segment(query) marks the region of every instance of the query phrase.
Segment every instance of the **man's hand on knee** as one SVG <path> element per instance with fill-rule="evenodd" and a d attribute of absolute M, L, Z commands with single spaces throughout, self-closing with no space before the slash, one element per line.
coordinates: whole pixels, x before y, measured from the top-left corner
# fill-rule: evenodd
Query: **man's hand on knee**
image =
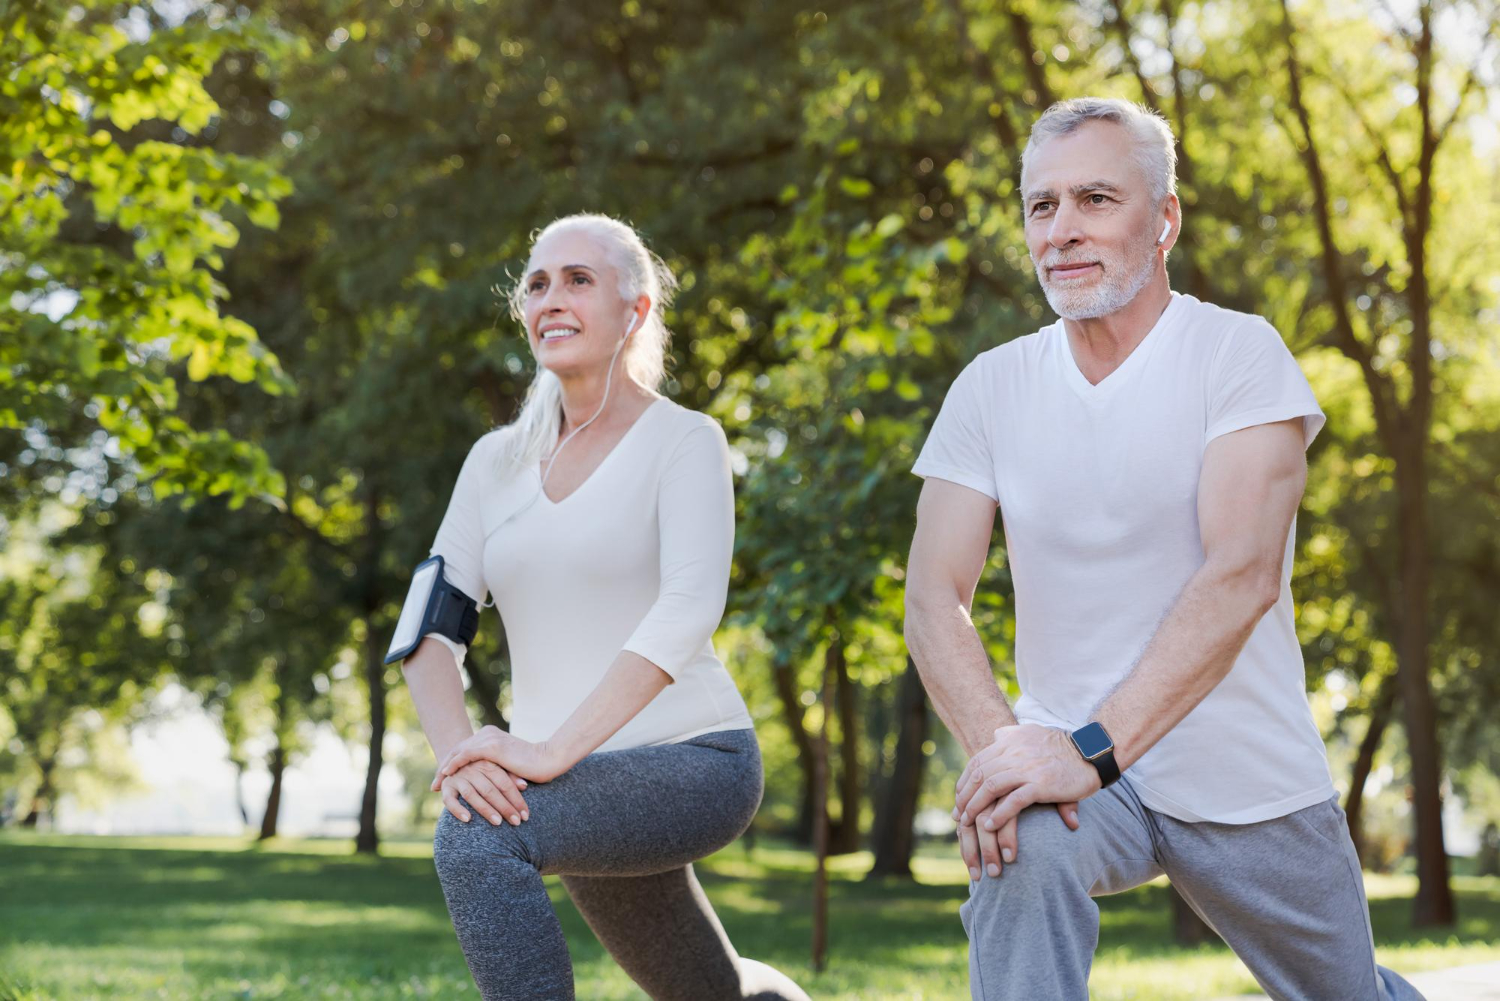
<path fill-rule="evenodd" d="M 979 880 L 981 872 L 995 878 L 1002 874 L 1004 865 L 1014 861 L 1019 853 L 1017 822 L 1019 810 L 1009 816 L 1003 824 L 991 825 L 986 823 L 998 808 L 997 801 L 1017 787 L 1005 788 L 987 801 L 983 801 L 984 790 L 1001 786 L 1002 782 L 986 783 L 986 775 L 1004 776 L 1002 757 L 1008 746 L 999 736 L 1011 727 L 996 730 L 997 740 L 971 758 L 957 783 L 954 816 L 959 822 L 958 833 L 961 855 L 972 879 Z M 1079 829 L 1077 801 L 1057 802 L 1055 807 L 1064 824 L 1071 830 Z M 976 802 L 984 802 L 984 806 L 968 811 L 962 808 Z"/>
<path fill-rule="evenodd" d="M 996 729 L 994 742 L 972 757 L 956 788 L 954 818 L 961 826 L 973 822 L 981 829 L 1000 830 L 1027 806 L 1037 803 L 1056 803 L 1065 822 L 1076 830 L 1077 821 L 1076 803 L 1100 789 L 1098 773 L 1076 751 L 1064 730 L 1024 724 Z"/>

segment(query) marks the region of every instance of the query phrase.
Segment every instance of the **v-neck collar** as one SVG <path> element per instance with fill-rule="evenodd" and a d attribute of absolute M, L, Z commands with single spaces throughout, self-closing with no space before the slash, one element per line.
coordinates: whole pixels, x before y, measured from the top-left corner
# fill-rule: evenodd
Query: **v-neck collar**
<path fill-rule="evenodd" d="M 550 507 L 556 508 L 564 504 L 586 487 L 595 479 L 600 472 L 631 438 L 639 427 L 646 421 L 651 412 L 666 401 L 666 397 L 658 397 L 645 408 L 629 426 L 621 437 L 601 459 L 585 478 L 566 495 L 555 501 L 546 494 L 544 484 L 540 492 L 542 501 Z M 540 478 L 542 467 L 538 467 L 538 475 Z"/>
<path fill-rule="evenodd" d="M 1118 386 L 1130 381 L 1133 372 L 1144 365 L 1151 352 L 1169 328 L 1175 325 L 1182 310 L 1182 295 L 1172 291 L 1170 301 L 1146 335 L 1117 367 L 1096 384 L 1089 382 L 1078 366 L 1064 322 L 1060 319 L 1056 325 L 1057 356 L 1064 380 L 1085 400 L 1099 400 L 1111 395 Z"/>

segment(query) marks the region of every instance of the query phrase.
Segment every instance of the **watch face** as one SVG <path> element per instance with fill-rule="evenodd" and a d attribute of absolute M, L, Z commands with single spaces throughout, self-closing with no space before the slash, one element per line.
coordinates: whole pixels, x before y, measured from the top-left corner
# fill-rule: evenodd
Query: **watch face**
<path fill-rule="evenodd" d="M 1113 744 L 1103 727 L 1095 721 L 1078 730 L 1073 732 L 1072 736 L 1084 757 L 1091 759 L 1112 749 Z"/>

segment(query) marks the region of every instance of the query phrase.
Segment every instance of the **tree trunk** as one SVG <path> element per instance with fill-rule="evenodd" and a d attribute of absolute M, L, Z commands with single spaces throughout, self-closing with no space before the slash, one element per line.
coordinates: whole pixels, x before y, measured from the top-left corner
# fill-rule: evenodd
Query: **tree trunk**
<path fill-rule="evenodd" d="M 378 851 L 377 814 L 377 797 L 378 781 L 383 762 L 383 739 L 386 727 L 386 695 L 384 677 L 383 651 L 378 638 L 367 619 L 366 636 L 366 679 L 369 692 L 371 732 L 369 746 L 369 757 L 360 815 L 360 824 L 355 846 L 357 852 L 374 854 Z"/>
<path fill-rule="evenodd" d="M 1395 623 L 1398 684 L 1410 756 L 1418 886 L 1412 917 L 1416 926 L 1453 925 L 1455 918 L 1441 819 L 1441 766 L 1429 672 L 1429 551 L 1427 513 L 1428 478 L 1425 451 L 1429 442 L 1433 397 L 1431 319 L 1425 245 L 1431 226 L 1433 163 L 1442 135 L 1432 124 L 1433 11 L 1430 2 L 1417 4 L 1418 30 L 1401 33 L 1411 45 L 1416 67 L 1416 101 L 1420 125 L 1415 188 L 1408 197 L 1397 173 L 1391 179 L 1402 210 L 1401 228 L 1411 274 L 1404 287 L 1412 327 L 1405 355 L 1411 386 L 1405 406 L 1389 373 L 1376 366 L 1374 350 L 1356 336 L 1349 314 L 1349 296 L 1332 230 L 1333 213 L 1321 161 L 1301 87 L 1302 70 L 1296 54 L 1289 0 L 1282 0 L 1282 37 L 1287 53 L 1289 93 L 1305 143 L 1299 150 L 1308 172 L 1319 233 L 1328 302 L 1334 312 L 1334 343 L 1359 365 L 1369 391 L 1376 428 L 1387 451 L 1395 461 L 1399 596 Z"/>
<path fill-rule="evenodd" d="M 841 635 L 836 629 L 831 635 L 824 668 L 834 676 L 840 726 L 840 792 L 841 814 L 839 823 L 830 832 L 829 854 L 846 854 L 860 850 L 861 844 L 859 823 L 861 808 L 861 789 L 858 740 L 859 722 L 856 691 L 849 675 L 845 646 Z"/>
<path fill-rule="evenodd" d="M 38 787 L 33 797 L 31 808 L 21 822 L 21 828 L 35 829 L 38 825 L 41 813 L 45 808 L 55 818 L 53 781 L 56 762 L 55 758 L 42 759 L 38 758 L 37 763 L 40 774 Z"/>
<path fill-rule="evenodd" d="M 279 810 L 286 759 L 284 745 L 278 735 L 278 742 L 271 755 L 268 763 L 272 781 L 261 823 L 258 840 L 264 841 L 276 837 L 279 817 Z"/>
<path fill-rule="evenodd" d="M 1441 789 L 1442 769 L 1429 667 L 1430 528 L 1427 511 L 1429 480 L 1426 461 L 1433 404 L 1431 332 L 1431 296 L 1426 269 L 1426 242 L 1431 226 L 1433 163 L 1440 137 L 1432 121 L 1433 12 L 1430 2 L 1418 4 L 1419 31 L 1413 39 L 1421 130 L 1417 183 L 1406 240 L 1411 276 L 1405 289 L 1412 323 L 1406 358 L 1411 375 L 1411 390 L 1398 443 L 1396 476 L 1400 541 L 1400 616 L 1398 638 L 1398 673 L 1411 768 L 1419 886 L 1412 911 L 1415 926 L 1452 926 L 1457 919 L 1443 835 Z"/>
<path fill-rule="evenodd" d="M 1169 887 L 1171 893 L 1173 909 L 1173 938 L 1176 945 L 1192 947 L 1207 942 L 1218 941 L 1218 936 L 1191 908 L 1174 887 Z"/>
<path fill-rule="evenodd" d="M 813 840 L 816 823 L 815 812 L 815 754 L 812 741 L 805 728 L 803 708 L 796 690 L 795 672 L 792 664 L 777 660 L 773 665 L 773 679 L 783 710 L 787 727 L 797 751 L 802 777 L 802 797 L 794 839 L 805 846 Z"/>
<path fill-rule="evenodd" d="M 1399 626 L 1398 674 L 1411 769 L 1418 889 L 1413 908 L 1414 926 L 1452 926 L 1456 916 L 1443 837 L 1441 790 L 1441 767 L 1436 732 L 1436 717 L 1428 672 L 1428 552 L 1425 502 L 1426 484 L 1425 459 L 1420 442 L 1413 442 L 1397 464 L 1398 503 L 1401 545 L 1401 618 Z"/>
<path fill-rule="evenodd" d="M 929 731 L 929 716 L 925 691 L 914 663 L 908 658 L 897 696 L 897 746 L 891 774 L 881 794 L 871 840 L 875 860 L 868 876 L 891 876 L 911 878 L 911 858 L 915 843 L 914 823 L 925 764 L 923 749 Z"/>
<path fill-rule="evenodd" d="M 1364 787 L 1372 770 L 1374 757 L 1378 749 L 1390 718 L 1398 686 L 1397 676 L 1391 675 L 1383 680 L 1370 710 L 1366 733 L 1361 742 L 1351 774 L 1349 789 L 1344 807 L 1349 833 L 1362 867 L 1367 867 L 1363 837 L 1362 812 Z"/>
<path fill-rule="evenodd" d="M 829 727 L 835 695 L 832 666 L 825 660 L 822 681 L 822 720 L 815 746 L 812 788 L 814 796 L 814 843 L 815 865 L 813 890 L 811 964 L 814 971 L 821 972 L 825 969 L 828 937 L 827 918 L 828 891 L 827 880 L 827 862 L 830 840 L 830 819 L 827 811 L 830 771 Z"/>
<path fill-rule="evenodd" d="M 231 756 L 231 763 L 235 769 L 234 788 L 234 796 L 237 809 L 242 819 L 242 824 L 245 828 L 250 826 L 250 822 L 248 810 L 245 800 L 243 788 L 243 779 L 246 769 L 246 762 L 236 754 Z"/>

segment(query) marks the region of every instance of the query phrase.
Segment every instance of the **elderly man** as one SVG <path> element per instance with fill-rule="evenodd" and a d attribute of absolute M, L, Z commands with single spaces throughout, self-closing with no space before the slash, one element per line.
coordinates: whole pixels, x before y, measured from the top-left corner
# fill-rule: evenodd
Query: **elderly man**
<path fill-rule="evenodd" d="M 1306 478 L 1305 450 L 1325 420 L 1310 387 L 1275 329 L 1262 318 L 1221 308 L 1170 290 L 1164 260 L 1181 230 L 1172 133 L 1162 118 L 1127 102 L 1083 98 L 1054 105 L 1035 123 L 1023 156 L 1021 182 L 1026 242 L 1042 288 L 1061 321 L 982 353 L 954 382 L 913 471 L 924 478 L 907 582 L 906 640 L 938 711 L 971 758 L 959 782 L 955 815 L 972 882 L 961 916 L 970 939 L 971 993 L 983 999 L 1084 999 L 1100 921 L 1092 896 L 1123 891 L 1165 873 L 1190 905 L 1228 943 L 1273 998 L 1341 1000 L 1420 997 L 1403 979 L 1376 965 L 1361 874 L 1308 703 L 1289 587 L 1295 516 Z M 998 688 L 969 612 L 999 506 L 1016 597 L 1016 669 L 1021 693 L 1013 711 Z"/>

